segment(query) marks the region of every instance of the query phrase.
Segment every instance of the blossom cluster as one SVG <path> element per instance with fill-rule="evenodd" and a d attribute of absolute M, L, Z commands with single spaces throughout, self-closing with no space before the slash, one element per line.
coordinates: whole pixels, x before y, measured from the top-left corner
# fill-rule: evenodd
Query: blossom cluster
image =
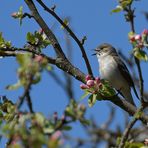
<path fill-rule="evenodd" d="M 147 137 L 144 141 L 144 143 L 147 147 L 148 145 L 148 139 Z"/>
<path fill-rule="evenodd" d="M 100 87 L 101 89 L 102 85 L 101 81 L 99 77 L 94 78 L 96 79 L 91 79 L 93 78 L 89 75 L 88 74 L 85 78 L 86 84 L 82 84 L 81 83 L 80 88 L 85 90 L 88 89 L 89 91 L 89 92 L 93 93 L 97 93 L 97 92 L 99 89 Z"/>
<path fill-rule="evenodd" d="M 133 46 L 138 48 L 141 49 L 144 47 L 148 47 L 148 30 L 146 29 L 145 28 L 141 34 L 137 34 L 131 33 L 129 35 L 129 39 Z"/>

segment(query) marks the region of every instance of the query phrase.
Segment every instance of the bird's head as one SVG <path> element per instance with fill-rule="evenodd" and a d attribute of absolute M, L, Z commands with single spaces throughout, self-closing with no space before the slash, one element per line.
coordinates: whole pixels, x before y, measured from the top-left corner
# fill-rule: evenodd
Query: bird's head
<path fill-rule="evenodd" d="M 92 55 L 97 55 L 98 58 L 103 57 L 108 55 L 117 54 L 117 53 L 114 47 L 111 45 L 107 43 L 104 43 L 100 45 L 95 49 L 95 54 Z"/>

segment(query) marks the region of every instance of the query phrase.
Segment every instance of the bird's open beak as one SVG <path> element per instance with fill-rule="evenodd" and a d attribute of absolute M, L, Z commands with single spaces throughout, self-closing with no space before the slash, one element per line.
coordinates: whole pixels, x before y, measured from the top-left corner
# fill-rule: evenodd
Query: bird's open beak
<path fill-rule="evenodd" d="M 92 56 L 96 55 L 98 53 L 93 53 Z"/>
<path fill-rule="evenodd" d="M 93 56 L 97 54 L 96 51 L 98 50 L 94 49 L 92 50 L 96 52 L 91 55 Z"/>

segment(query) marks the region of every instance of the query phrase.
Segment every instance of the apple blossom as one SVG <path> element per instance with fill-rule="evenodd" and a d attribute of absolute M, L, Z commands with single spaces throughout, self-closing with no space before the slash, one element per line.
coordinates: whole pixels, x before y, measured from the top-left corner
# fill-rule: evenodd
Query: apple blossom
<path fill-rule="evenodd" d="M 139 40 L 139 42 L 142 38 L 141 35 L 137 34 L 135 36 L 135 40 Z"/>
<path fill-rule="evenodd" d="M 89 87 L 85 84 L 81 84 L 80 87 L 82 89 L 88 89 Z"/>

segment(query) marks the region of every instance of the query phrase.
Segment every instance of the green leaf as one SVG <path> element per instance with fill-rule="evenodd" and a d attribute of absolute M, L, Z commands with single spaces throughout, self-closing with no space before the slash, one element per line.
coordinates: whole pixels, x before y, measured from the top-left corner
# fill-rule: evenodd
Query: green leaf
<path fill-rule="evenodd" d="M 82 100 L 87 97 L 90 93 L 90 91 L 89 93 L 86 89 L 84 93 L 80 98 L 80 100 Z"/>
<path fill-rule="evenodd" d="M 35 44 L 36 42 L 35 37 L 32 33 L 28 32 L 27 34 L 27 38 L 26 36 L 28 42 L 32 43 L 30 44 Z"/>
<path fill-rule="evenodd" d="M 88 99 L 88 103 L 89 107 L 91 107 L 95 104 L 96 100 L 97 94 L 93 94 L 91 95 L 90 95 Z"/>
<path fill-rule="evenodd" d="M 5 42 L 5 46 L 9 48 L 10 46 L 11 48 L 11 43 L 12 42 L 9 41 Z"/>
<path fill-rule="evenodd" d="M 23 8 L 24 7 L 20 6 L 19 11 L 20 14 L 23 14 Z"/>
<path fill-rule="evenodd" d="M 65 115 L 71 117 L 74 121 L 75 119 L 73 109 L 74 108 L 70 108 L 69 105 L 65 110 Z"/>
<path fill-rule="evenodd" d="M 28 32 L 26 37 L 27 41 L 31 43 L 32 44 L 36 45 L 36 46 L 40 52 L 40 49 L 45 48 L 52 43 L 50 41 L 44 33 L 42 33 L 35 31 L 34 34 L 33 34 L 29 32 Z"/>
<path fill-rule="evenodd" d="M 50 134 L 54 132 L 55 131 L 54 126 L 50 126 L 48 127 L 44 127 L 43 131 L 44 131 L 45 134 Z"/>
<path fill-rule="evenodd" d="M 85 120 L 80 120 L 81 123 L 87 126 L 91 125 L 90 124 L 90 120 L 84 119 Z"/>
<path fill-rule="evenodd" d="M 111 13 L 117 13 L 123 10 L 123 8 L 122 7 L 118 5 L 116 8 L 111 11 Z"/>
<path fill-rule="evenodd" d="M 0 44 L 3 43 L 4 43 L 4 39 L 2 35 L 2 32 L 0 32 Z"/>
<path fill-rule="evenodd" d="M 29 66 L 31 62 L 32 64 L 31 57 L 32 55 L 29 53 L 25 53 L 27 54 L 18 54 L 16 58 L 17 58 L 18 64 L 19 62 L 20 66 L 25 67 L 28 69 L 28 64 Z"/>
<path fill-rule="evenodd" d="M 36 113 L 34 116 L 36 122 L 42 127 L 43 127 L 45 122 L 45 118 L 44 118 L 43 114 L 39 113 Z"/>
<path fill-rule="evenodd" d="M 101 95 L 98 93 L 97 92 L 96 100 L 100 101 L 101 100 L 103 99 Z"/>
<path fill-rule="evenodd" d="M 140 143 L 136 142 L 132 142 L 132 143 L 127 141 L 125 144 L 125 148 L 141 148 L 145 145 L 144 144 L 139 142 Z M 146 148 L 148 148 L 147 146 Z"/>
<path fill-rule="evenodd" d="M 4 118 L 3 117 L 3 114 L 1 110 L 0 111 L 0 119 Z"/>
<path fill-rule="evenodd" d="M 5 39 L 3 37 L 1 31 L 0 34 L 0 47 L 3 48 L 10 48 L 11 46 L 11 42 L 9 41 L 5 41 Z"/>
<path fill-rule="evenodd" d="M 106 80 L 103 79 L 101 80 L 102 84 L 103 84 L 101 89 L 99 89 L 100 93 L 102 93 L 104 96 L 109 97 L 114 96 L 116 94 L 115 90 L 111 87 L 110 83 Z"/>
<path fill-rule="evenodd" d="M 141 50 L 138 50 L 134 51 L 134 56 L 140 60 L 148 61 L 148 56 L 145 51 Z"/>
<path fill-rule="evenodd" d="M 18 16 L 20 23 L 20 27 L 22 25 L 23 13 L 23 8 L 24 7 L 20 6 L 18 14 Z"/>
<path fill-rule="evenodd" d="M 52 43 L 47 39 L 44 39 L 42 43 L 43 44 L 43 48 L 45 48 Z"/>
<path fill-rule="evenodd" d="M 124 8 L 131 4 L 133 0 L 122 0 L 120 4 L 123 8 Z"/>
<path fill-rule="evenodd" d="M 19 80 L 17 83 L 10 85 L 9 85 L 5 88 L 8 90 L 15 90 L 22 86 Z"/>
<path fill-rule="evenodd" d="M 72 129 L 72 127 L 67 125 L 66 125 L 62 127 L 62 129 L 68 131 Z"/>

